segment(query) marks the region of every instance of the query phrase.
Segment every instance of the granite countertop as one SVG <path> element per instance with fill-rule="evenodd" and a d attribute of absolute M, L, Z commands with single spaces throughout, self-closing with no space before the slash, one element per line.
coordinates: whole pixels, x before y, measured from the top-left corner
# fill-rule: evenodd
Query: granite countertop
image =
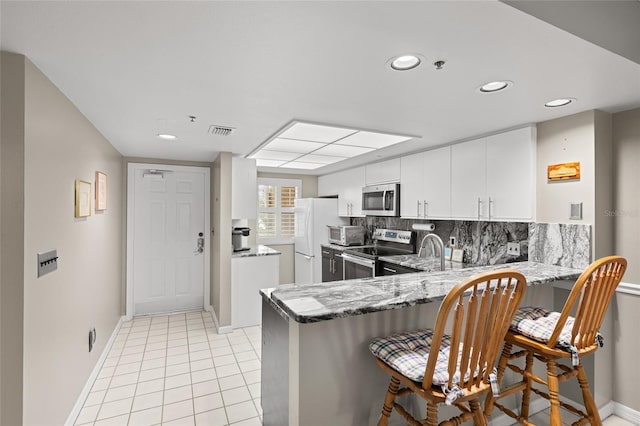
<path fill-rule="evenodd" d="M 440 269 L 440 259 L 435 257 L 430 257 L 424 258 L 420 257 L 416 254 L 412 254 L 408 255 L 380 256 L 379 260 L 396 264 L 403 266 L 428 272 L 439 271 Z M 445 270 L 469 269 L 478 265 L 466 264 L 459 262 L 445 261 Z"/>
<path fill-rule="evenodd" d="M 525 276 L 529 286 L 561 280 L 574 280 L 583 272 L 581 270 L 532 262 L 518 262 L 514 263 L 431 272 L 420 272 L 391 276 L 303 285 L 287 284 L 274 289 L 261 290 L 262 295 L 281 315 L 285 315 L 299 323 L 310 323 L 344 317 L 348 317 L 373 312 L 399 308 L 432 302 L 443 298 L 455 285 L 468 278 L 484 272 L 508 268 L 517 270 Z"/>
<path fill-rule="evenodd" d="M 260 256 L 279 255 L 282 253 L 267 246 L 262 245 L 252 246 L 249 250 L 239 251 L 232 254 L 232 258 L 251 257 Z"/>

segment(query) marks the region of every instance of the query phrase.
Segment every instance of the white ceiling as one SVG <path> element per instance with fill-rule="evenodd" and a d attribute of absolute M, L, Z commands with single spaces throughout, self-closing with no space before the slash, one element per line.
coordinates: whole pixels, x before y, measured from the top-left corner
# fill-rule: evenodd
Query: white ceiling
<path fill-rule="evenodd" d="M 245 156 L 294 119 L 390 133 L 415 135 L 419 138 L 312 171 L 290 170 L 296 173 L 320 174 L 508 128 L 592 109 L 614 112 L 640 106 L 640 65 L 498 1 L 397 1 L 345 2 L 331 1 L 187 2 L 1 1 L 1 48 L 25 55 L 39 67 L 123 155 L 181 160 L 210 161 L 222 150 Z M 386 64 L 393 56 L 415 52 L 426 59 L 420 67 L 409 71 L 392 71 Z M 515 82 L 507 92 L 480 94 L 476 89 L 482 84 L 500 78 Z M 575 97 L 578 101 L 565 108 L 543 108 L 544 102 L 560 97 Z M 207 131 L 212 123 L 237 129 L 229 136 L 214 136 Z M 154 136 L 162 130 L 177 134 L 177 141 L 162 141 Z M 438 59 L 447 61 L 439 72 L 431 64 Z"/>

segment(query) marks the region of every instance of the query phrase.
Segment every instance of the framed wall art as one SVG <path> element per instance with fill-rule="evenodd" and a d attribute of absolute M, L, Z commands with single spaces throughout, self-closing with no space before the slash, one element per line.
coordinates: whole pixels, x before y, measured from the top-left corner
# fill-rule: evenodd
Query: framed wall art
<path fill-rule="evenodd" d="M 91 215 L 91 183 L 83 180 L 75 179 L 75 218 L 87 217 Z"/>
<path fill-rule="evenodd" d="M 96 171 L 95 178 L 95 211 L 102 211 L 107 209 L 107 175 L 101 172 Z"/>

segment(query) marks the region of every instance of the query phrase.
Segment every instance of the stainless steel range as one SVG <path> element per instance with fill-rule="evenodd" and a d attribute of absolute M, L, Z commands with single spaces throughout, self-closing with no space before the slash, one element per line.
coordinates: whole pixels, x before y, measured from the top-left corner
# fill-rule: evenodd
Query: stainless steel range
<path fill-rule="evenodd" d="M 383 229 L 375 229 L 373 236 L 374 245 L 370 246 L 358 247 L 351 248 L 344 250 L 342 257 L 344 268 L 344 279 L 365 278 L 376 277 L 376 264 L 380 256 L 387 256 L 409 254 L 415 253 L 415 232 L 411 231 L 406 231 Z"/>

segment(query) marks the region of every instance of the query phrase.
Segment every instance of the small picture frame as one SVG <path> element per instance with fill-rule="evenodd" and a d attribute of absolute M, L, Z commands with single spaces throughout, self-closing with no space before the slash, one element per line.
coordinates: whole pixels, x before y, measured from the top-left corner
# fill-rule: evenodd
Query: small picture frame
<path fill-rule="evenodd" d="M 464 252 L 464 250 L 462 249 L 453 249 L 452 255 L 452 259 L 450 259 L 454 262 L 463 262 Z"/>
<path fill-rule="evenodd" d="M 103 211 L 107 209 L 107 175 L 101 172 L 96 171 L 95 176 L 95 211 Z"/>
<path fill-rule="evenodd" d="M 91 215 L 91 183 L 83 180 L 75 179 L 75 217 L 78 218 L 87 217 Z"/>
<path fill-rule="evenodd" d="M 445 247 L 444 250 L 444 259 L 447 260 L 451 260 L 452 250 L 452 248 L 450 247 Z"/>

